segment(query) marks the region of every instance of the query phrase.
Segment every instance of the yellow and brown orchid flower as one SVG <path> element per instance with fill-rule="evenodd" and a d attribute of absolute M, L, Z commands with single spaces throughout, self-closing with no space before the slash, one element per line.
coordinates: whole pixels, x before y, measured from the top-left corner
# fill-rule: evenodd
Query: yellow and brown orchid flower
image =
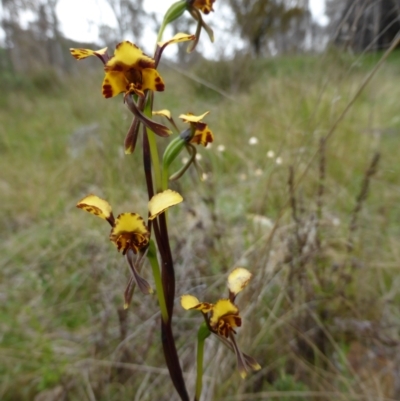
<path fill-rule="evenodd" d="M 164 91 L 165 86 L 163 80 L 157 71 L 154 59 L 146 55 L 134 44 L 128 41 L 124 41 L 117 45 L 113 56 L 107 56 L 107 48 L 95 51 L 87 49 L 81 49 L 71 48 L 70 51 L 72 56 L 78 60 L 81 60 L 91 56 L 97 56 L 104 63 L 105 76 L 102 87 L 102 93 L 105 98 L 113 97 L 121 93 L 135 93 L 140 97 L 144 97 L 144 90 Z"/>
<path fill-rule="evenodd" d="M 189 46 L 187 50 L 190 53 L 195 49 L 200 38 L 201 30 L 204 29 L 207 33 L 211 41 L 214 42 L 214 35 L 213 31 L 204 21 L 200 12 L 200 11 L 206 15 L 213 11 L 213 4 L 216 0 L 188 0 L 187 9 L 193 18 L 197 22 L 197 26 L 195 35 L 196 39 Z"/>
<path fill-rule="evenodd" d="M 239 372 L 242 377 L 246 377 L 248 370 L 257 371 L 262 367 L 251 357 L 241 352 L 238 347 L 234 336 L 236 328 L 241 326 L 242 322 L 238 308 L 234 303 L 237 294 L 245 288 L 251 279 L 252 275 L 249 271 L 243 268 L 236 268 L 229 274 L 228 279 L 229 298 L 224 298 L 220 299 L 214 304 L 199 301 L 195 296 L 187 294 L 181 297 L 181 304 L 184 309 L 189 310 L 197 310 L 202 312 L 203 316 L 210 331 L 218 336 L 218 338 L 236 354 Z"/>
<path fill-rule="evenodd" d="M 149 243 L 150 233 L 143 219 L 139 214 L 133 213 L 123 213 L 114 218 L 111 206 L 107 201 L 95 195 L 92 194 L 85 197 L 77 203 L 77 207 L 101 218 L 105 220 L 110 224 L 111 228 L 109 239 L 125 257 L 132 272 L 132 276 L 125 291 L 125 306 L 128 307 L 133 293 L 134 283 L 137 284 L 142 293 L 147 294 L 154 292 L 149 284 L 138 272 L 137 268 L 141 261 Z M 135 261 L 134 255 L 138 254 Z"/>
<path fill-rule="evenodd" d="M 205 116 L 209 114 L 209 110 L 200 116 L 196 116 L 191 113 L 183 114 L 179 116 L 184 122 L 189 123 L 192 129 L 192 138 L 190 139 L 190 143 L 194 143 L 204 145 L 202 146 L 207 146 L 207 144 L 213 142 L 214 138 L 212 131 L 208 128 L 207 124 L 201 121 Z"/>
<path fill-rule="evenodd" d="M 215 11 L 213 9 L 213 3 L 216 1 L 214 0 L 192 0 L 188 3 L 193 7 L 200 10 L 201 11 L 205 14 L 209 14 L 211 11 Z"/>
<path fill-rule="evenodd" d="M 96 56 L 104 63 L 105 76 L 102 87 L 102 93 L 105 98 L 113 97 L 121 93 L 125 94 L 124 100 L 131 112 L 135 115 L 135 119 L 125 141 L 129 154 L 133 151 L 139 127 L 139 122 L 141 122 L 159 136 L 166 137 L 170 135 L 171 131 L 164 126 L 153 121 L 144 115 L 143 111 L 145 95 L 145 90 L 159 91 L 163 91 L 165 86 L 163 81 L 156 69 L 156 63 L 154 59 L 146 55 L 134 44 L 128 41 L 124 41 L 117 45 L 113 56 L 107 55 L 107 48 L 96 50 L 73 48 L 70 49 L 71 55 L 78 60 L 81 60 L 91 56 Z M 141 100 L 141 105 L 138 106 L 132 98 L 131 94 L 136 94 Z"/>

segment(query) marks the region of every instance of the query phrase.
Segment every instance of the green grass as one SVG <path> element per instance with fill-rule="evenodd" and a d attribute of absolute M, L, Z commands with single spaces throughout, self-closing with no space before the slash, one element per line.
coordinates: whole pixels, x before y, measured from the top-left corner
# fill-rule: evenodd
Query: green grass
<path fill-rule="evenodd" d="M 177 295 L 194 292 L 200 299 L 211 302 L 226 293 L 225 274 L 238 264 L 251 270 L 255 276 L 250 287 L 238 298 L 245 320 L 237 338 L 243 350 L 257 359 L 264 369 L 242 382 L 235 368 L 235 357 L 212 338 L 206 342 L 204 400 L 246 400 L 272 396 L 281 401 L 307 399 L 374 400 L 384 397 L 397 399 L 386 370 L 352 364 L 351 355 L 356 343 L 362 345 L 366 355 L 375 352 L 388 367 L 398 356 L 393 346 L 399 338 L 398 283 L 400 227 L 398 141 L 399 56 L 394 55 L 366 88 L 327 143 L 322 208 L 319 212 L 319 141 L 327 133 L 377 61 L 376 55 L 355 59 L 332 53 L 320 56 L 287 57 L 265 61 L 210 64 L 204 63 L 191 71 L 230 94 L 228 98 L 171 69 L 162 68 L 167 91 L 156 96 L 156 108 L 169 108 L 177 118 L 180 113 L 212 111 L 206 119 L 216 136 L 212 149 L 199 149 L 207 180 L 201 183 L 193 169 L 172 186 L 183 194 L 185 202 L 170 212 L 170 228 L 177 273 Z M 70 400 L 176 400 L 161 354 L 156 298 L 135 293 L 126 321 L 128 336 L 121 344 L 119 314 L 129 273 L 123 259 L 108 241 L 108 225 L 75 208 L 76 201 L 91 192 L 110 200 L 116 214 L 130 210 L 145 215 L 147 203 L 140 146 L 131 157 L 123 155 L 123 140 L 132 118 L 120 98 L 105 100 L 100 95 L 101 72 L 58 79 L 46 73 L 27 84 L 14 86 L 2 96 L 0 114 L 0 304 L 0 400 L 31 400 L 39 393 L 63 386 Z M 182 311 L 177 303 L 175 323 L 176 338 L 189 389 L 193 393 L 195 338 L 200 316 Z M 371 178 L 368 198 L 363 202 L 355 232 L 349 233 L 349 226 L 366 169 L 377 150 L 381 156 L 377 174 Z M 295 192 L 297 223 L 292 219 L 288 182 L 290 165 L 298 186 Z M 256 146 L 248 145 L 251 137 L 259 139 Z M 142 273 L 151 281 L 150 268 Z M 349 236 L 354 250 L 347 250 Z M 87 134 L 76 132 L 86 126 Z M 361 329 L 369 323 L 373 330 Z"/>

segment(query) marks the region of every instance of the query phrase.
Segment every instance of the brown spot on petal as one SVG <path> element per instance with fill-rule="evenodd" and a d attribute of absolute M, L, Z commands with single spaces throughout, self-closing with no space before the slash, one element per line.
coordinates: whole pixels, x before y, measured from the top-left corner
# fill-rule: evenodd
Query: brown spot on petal
<path fill-rule="evenodd" d="M 140 59 L 138 65 L 139 68 L 143 69 L 150 68 L 154 69 L 155 67 L 155 61 L 151 59 L 151 60 L 144 59 Z"/>
<path fill-rule="evenodd" d="M 236 316 L 233 318 L 237 327 L 241 327 L 241 323 L 242 321 L 240 316 Z"/>
<path fill-rule="evenodd" d="M 164 91 L 165 87 L 166 86 L 162 83 L 157 83 L 156 86 L 156 91 Z"/>
<path fill-rule="evenodd" d="M 105 83 L 102 88 L 102 93 L 105 98 L 109 98 L 113 96 L 112 86 L 109 84 L 107 84 Z"/>
<path fill-rule="evenodd" d="M 142 72 L 138 70 L 132 68 L 124 72 L 124 74 L 127 80 L 132 83 L 136 84 L 138 83 L 142 83 L 143 78 L 142 76 Z"/>
<path fill-rule="evenodd" d="M 118 64 L 117 64 L 111 68 L 108 69 L 111 71 L 116 71 L 120 72 L 124 71 L 124 67 L 122 65 Z"/>
<path fill-rule="evenodd" d="M 156 83 L 160 83 L 161 82 L 161 78 L 160 77 L 156 77 L 155 81 Z"/>

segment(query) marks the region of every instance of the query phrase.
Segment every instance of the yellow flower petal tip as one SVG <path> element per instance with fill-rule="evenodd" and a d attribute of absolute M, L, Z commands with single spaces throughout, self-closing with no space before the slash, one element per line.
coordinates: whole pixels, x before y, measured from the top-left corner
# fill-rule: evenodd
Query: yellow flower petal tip
<path fill-rule="evenodd" d="M 193 308 L 200 304 L 200 301 L 195 297 L 191 295 L 187 294 L 186 295 L 182 295 L 180 300 L 181 302 L 181 306 L 186 310 L 192 309 Z"/>
<path fill-rule="evenodd" d="M 206 112 L 199 116 L 196 116 L 191 113 L 183 114 L 182 114 L 178 117 L 180 118 L 185 122 L 200 122 L 204 117 L 210 113 L 211 112 L 207 111 Z"/>
<path fill-rule="evenodd" d="M 153 115 L 157 115 L 165 117 L 170 120 L 171 118 L 171 112 L 169 110 L 165 109 L 162 110 L 157 111 L 153 111 L 152 113 Z"/>
<path fill-rule="evenodd" d="M 70 52 L 73 57 L 78 60 L 84 59 L 91 56 L 96 56 L 98 57 L 106 54 L 107 52 L 107 47 L 104 48 L 99 50 L 94 50 L 79 48 L 70 48 Z"/>
<path fill-rule="evenodd" d="M 148 204 L 148 207 L 150 214 L 149 220 L 153 219 L 170 207 L 178 204 L 182 202 L 183 200 L 182 196 L 177 192 L 169 189 L 159 193 L 152 197 Z"/>
<path fill-rule="evenodd" d="M 149 243 L 149 231 L 142 217 L 135 213 L 123 213 L 118 216 L 110 233 L 110 240 L 116 245 L 117 249 L 125 254 L 128 249 L 132 249 L 135 254 Z"/>
<path fill-rule="evenodd" d="M 76 206 L 77 207 L 97 216 L 103 219 L 107 220 L 111 217 L 112 213 L 112 209 L 110 204 L 105 200 L 93 194 L 87 196 L 78 202 Z"/>
<path fill-rule="evenodd" d="M 181 32 L 174 35 L 174 37 L 166 41 L 162 42 L 158 42 L 157 45 L 162 48 L 170 44 L 177 43 L 194 40 L 196 39 L 195 35 L 183 33 Z"/>
<path fill-rule="evenodd" d="M 252 273 L 250 273 L 247 269 L 239 267 L 235 269 L 229 274 L 227 282 L 230 293 L 234 295 L 236 295 L 246 287 L 252 277 Z"/>

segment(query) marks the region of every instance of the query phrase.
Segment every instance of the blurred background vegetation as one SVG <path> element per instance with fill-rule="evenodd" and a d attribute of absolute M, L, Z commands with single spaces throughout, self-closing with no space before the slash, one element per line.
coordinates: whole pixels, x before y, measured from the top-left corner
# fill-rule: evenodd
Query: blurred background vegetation
<path fill-rule="evenodd" d="M 328 25 L 322 27 L 312 19 L 307 1 L 229 0 L 224 3 L 232 18 L 226 18 L 226 29 L 242 39 L 246 45 L 208 61 L 200 52 L 190 59 L 182 46 L 174 59 L 164 60 L 160 68 L 167 90 L 156 96 L 156 108 L 169 108 L 175 117 L 184 112 L 211 112 L 207 120 L 215 135 L 213 146 L 199 150 L 206 180 L 201 183 L 194 168 L 174 185 L 186 201 L 170 212 L 171 232 L 177 276 L 177 295 L 192 293 L 209 302 L 226 293 L 226 273 L 240 265 L 251 270 L 255 279 L 238 300 L 245 321 L 237 336 L 242 350 L 258 359 L 263 369 L 241 381 L 236 369 L 234 355 L 212 338 L 207 341 L 203 400 L 398 400 L 400 396 L 400 325 L 399 302 L 400 237 L 399 96 L 400 57 L 395 50 L 359 96 L 355 95 L 399 31 L 399 0 L 364 1 L 327 0 Z M 156 297 L 135 294 L 129 311 L 123 311 L 123 292 L 130 273 L 108 239 L 108 226 L 74 208 L 77 201 L 91 192 L 110 200 L 116 214 L 130 210 L 146 215 L 146 195 L 140 150 L 127 157 L 123 151 L 123 141 L 132 117 L 120 98 L 106 100 L 101 97 L 102 70 L 97 60 L 78 63 L 70 57 L 68 47 L 112 46 L 127 35 L 142 43 L 140 24 L 157 16 L 145 14 L 144 0 L 109 0 L 120 24 L 117 32 L 104 26 L 98 43 L 76 43 L 63 36 L 56 12 L 57 0 L 1 0 L 3 41 L 0 53 L 0 299 L 0 400 L 10 401 L 176 400 L 161 351 Z M 175 316 L 175 333 L 189 392 L 193 392 L 195 376 L 194 355 L 199 316 L 182 311 L 177 301 Z M 173 29 L 194 31 L 189 20 L 182 20 Z M 24 27 L 21 14 L 29 10 L 34 19 Z M 225 18 L 215 13 L 206 18 L 208 23 Z M 144 276 L 151 281 L 149 270 L 145 265 Z"/>

